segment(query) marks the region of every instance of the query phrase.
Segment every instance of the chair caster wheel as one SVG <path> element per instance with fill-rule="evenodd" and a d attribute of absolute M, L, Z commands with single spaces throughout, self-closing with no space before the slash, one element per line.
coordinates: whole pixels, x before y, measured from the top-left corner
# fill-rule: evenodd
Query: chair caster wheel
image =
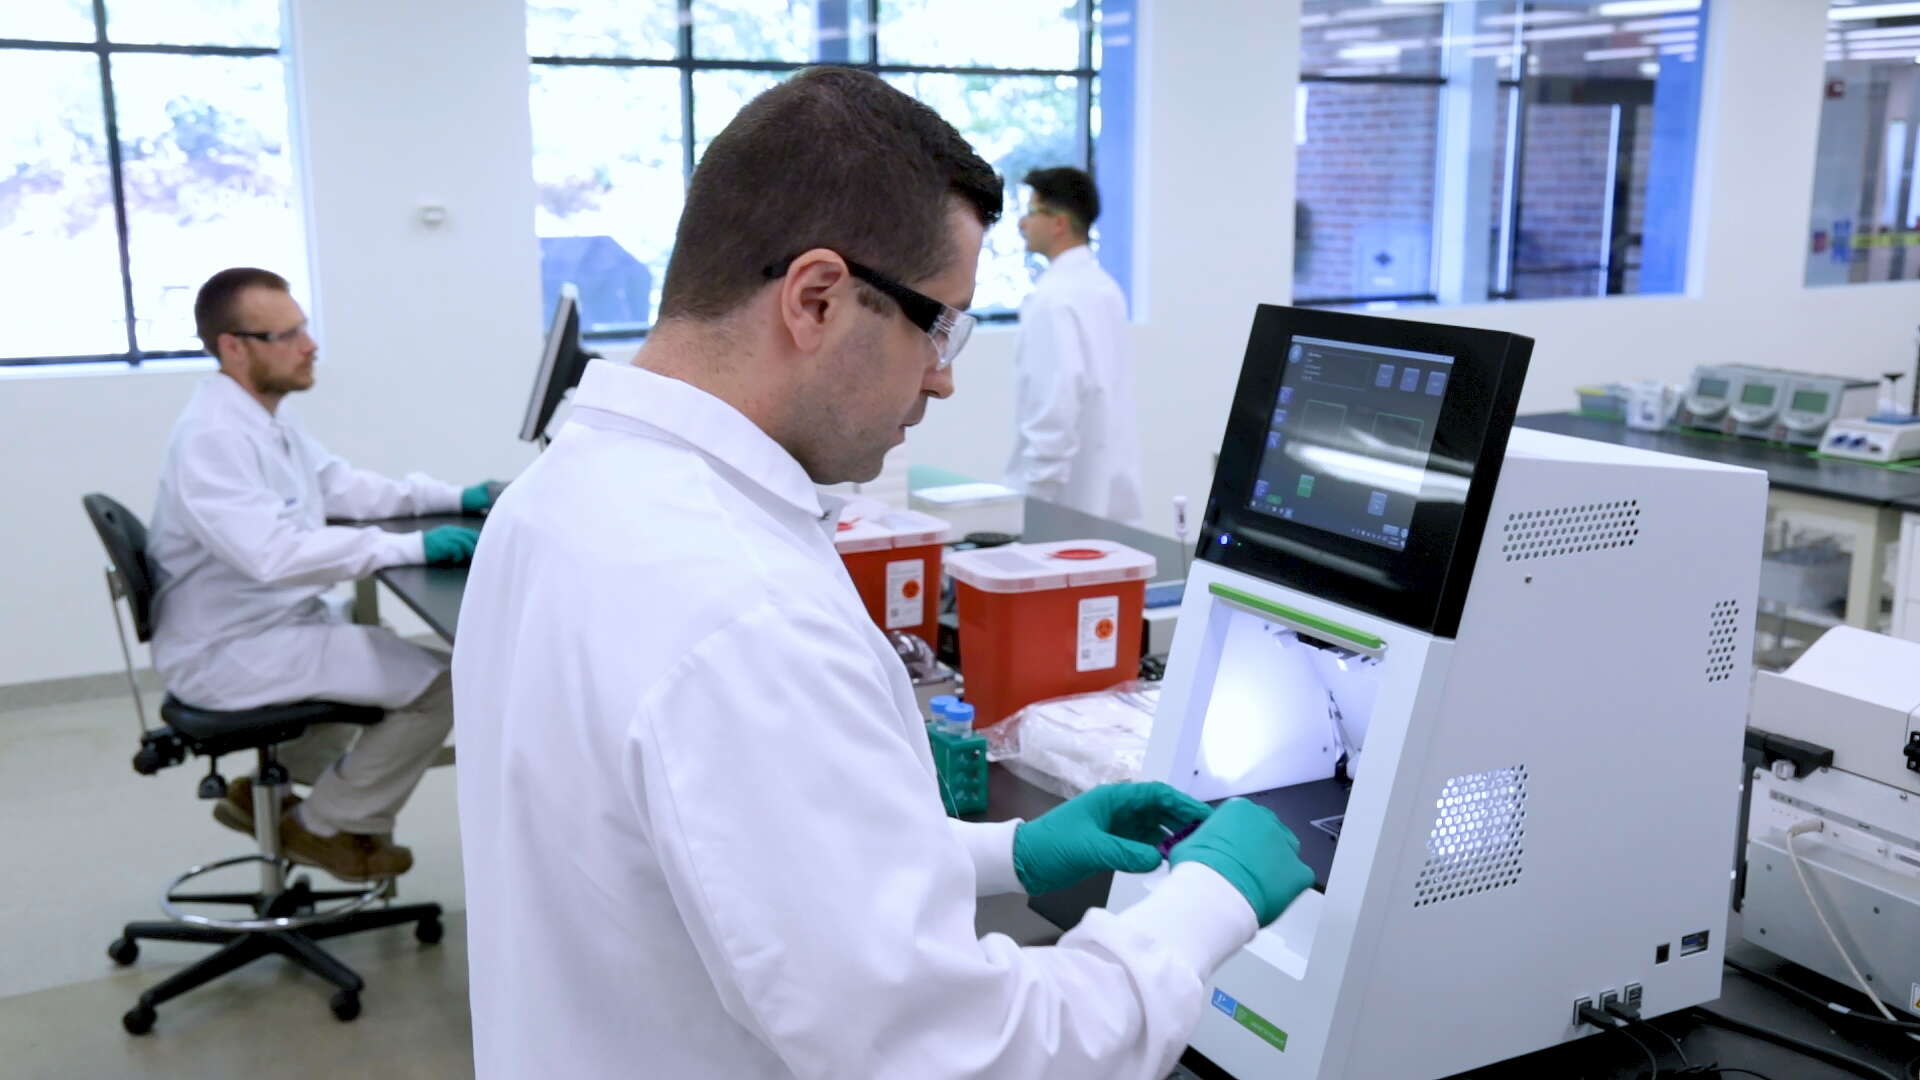
<path fill-rule="evenodd" d="M 428 945 L 437 944 L 444 938 L 444 924 L 438 919 L 424 919 L 416 924 L 415 934 L 417 941 Z"/>
<path fill-rule="evenodd" d="M 111 943 L 107 950 L 107 954 L 114 963 L 120 966 L 127 966 L 132 964 L 137 960 L 139 953 L 138 943 L 133 939 L 122 937 Z"/>
<path fill-rule="evenodd" d="M 156 1019 L 156 1013 L 152 1008 L 145 1005 L 140 1005 L 124 1014 L 122 1022 L 127 1033 L 137 1036 L 146 1034 L 151 1030 Z"/>
<path fill-rule="evenodd" d="M 330 1008 L 338 1021 L 347 1022 L 357 1018 L 361 1011 L 361 1005 L 359 995 L 356 991 L 342 990 L 335 993 L 330 1000 Z"/>

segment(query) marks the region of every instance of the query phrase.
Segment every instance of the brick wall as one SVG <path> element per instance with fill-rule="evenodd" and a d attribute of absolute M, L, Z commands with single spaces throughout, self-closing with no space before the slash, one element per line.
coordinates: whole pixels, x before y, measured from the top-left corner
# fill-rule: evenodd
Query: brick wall
<path fill-rule="evenodd" d="M 1418 237 L 1421 251 L 1432 233 L 1438 122 L 1438 91 L 1430 87 L 1309 83 L 1305 142 L 1298 151 L 1297 196 L 1308 223 L 1296 261 L 1295 296 L 1304 299 L 1377 295 L 1360 263 L 1380 255 L 1381 237 Z M 1529 108 L 1521 185 L 1517 294 L 1526 298 L 1596 295 L 1604 288 L 1604 277 L 1595 270 L 1542 272 L 1549 268 L 1592 265 L 1600 260 L 1606 207 L 1612 198 L 1605 181 L 1612 151 L 1610 110 L 1595 106 L 1540 105 Z M 1641 108 L 1638 119 L 1631 207 L 1624 229 L 1638 235 L 1644 214 L 1646 165 L 1651 145 L 1652 109 Z M 1504 158 L 1495 165 L 1488 197 L 1497 230 L 1503 197 Z M 1397 282 L 1414 282 L 1408 293 L 1434 290 L 1426 267 L 1396 276 Z M 1508 117 L 1503 94 L 1493 143 L 1504 156 Z M 1488 259 L 1497 255 L 1497 231 L 1488 240 Z M 1636 274 L 1629 272 L 1626 291 L 1634 291 Z M 1405 242 L 1394 249 L 1401 257 L 1411 248 Z"/>
<path fill-rule="evenodd" d="M 1388 233 L 1428 238 L 1432 229 L 1438 122 L 1438 90 L 1432 87 L 1386 85 L 1307 83 L 1306 140 L 1297 153 L 1297 198 L 1310 223 L 1296 256 L 1295 295 L 1301 298 L 1354 296 L 1366 282 L 1358 267 L 1365 238 Z M 1419 293 L 1431 289 L 1425 267 L 1412 273 Z"/>

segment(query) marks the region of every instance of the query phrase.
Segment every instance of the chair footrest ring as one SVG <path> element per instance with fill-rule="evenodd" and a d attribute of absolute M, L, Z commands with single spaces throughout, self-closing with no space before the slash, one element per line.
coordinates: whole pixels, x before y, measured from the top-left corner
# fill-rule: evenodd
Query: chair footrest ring
<path fill-rule="evenodd" d="M 184 884 L 201 875 L 235 866 L 254 863 L 291 865 L 288 861 L 257 853 L 251 853 L 193 867 L 177 877 L 167 887 L 160 906 L 164 914 L 173 921 L 203 928 L 241 932 L 289 931 L 330 921 L 363 909 L 382 899 L 390 899 L 395 893 L 393 877 L 368 881 L 365 888 L 355 891 L 335 905 L 303 915 L 241 919 L 224 919 L 183 911 L 175 906 L 177 902 L 195 902 L 190 898 L 176 895 Z M 260 908 L 271 902 L 275 897 L 260 893 Z"/>

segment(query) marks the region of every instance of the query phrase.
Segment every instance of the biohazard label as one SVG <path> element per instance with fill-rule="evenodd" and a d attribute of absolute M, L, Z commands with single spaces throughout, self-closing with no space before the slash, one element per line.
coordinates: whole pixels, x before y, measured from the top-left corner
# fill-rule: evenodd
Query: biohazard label
<path fill-rule="evenodd" d="M 887 593 L 885 628 L 891 630 L 917 627 L 924 621 L 925 599 L 925 559 L 914 559 L 891 562 L 886 565 Z"/>
<path fill-rule="evenodd" d="M 1119 600 L 1117 596 L 1087 598 L 1080 600 L 1078 610 L 1078 638 L 1076 658 L 1076 671 L 1083 672 L 1116 668 L 1118 660 Z"/>

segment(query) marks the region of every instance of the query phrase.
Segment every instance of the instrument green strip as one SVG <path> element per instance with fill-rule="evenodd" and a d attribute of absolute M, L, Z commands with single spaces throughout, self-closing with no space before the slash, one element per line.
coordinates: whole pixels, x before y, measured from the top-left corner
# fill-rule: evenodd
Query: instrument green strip
<path fill-rule="evenodd" d="M 1383 638 L 1270 601 L 1220 583 L 1211 583 L 1208 590 L 1215 596 L 1358 646 L 1368 650 L 1379 650 L 1385 646 Z"/>

